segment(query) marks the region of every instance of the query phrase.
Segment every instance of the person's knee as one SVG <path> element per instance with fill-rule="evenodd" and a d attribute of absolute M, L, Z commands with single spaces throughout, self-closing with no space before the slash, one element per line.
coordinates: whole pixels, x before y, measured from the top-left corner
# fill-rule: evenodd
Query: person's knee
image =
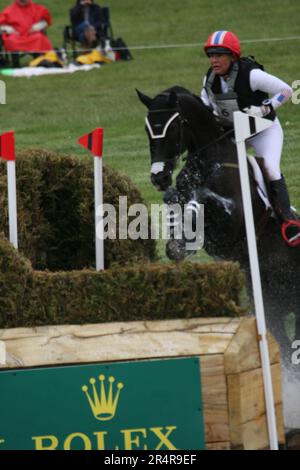
<path fill-rule="evenodd" d="M 89 26 L 89 27 L 85 29 L 84 34 L 85 41 L 89 44 L 93 43 L 96 39 L 96 32 L 94 27 L 93 26 Z"/>
<path fill-rule="evenodd" d="M 269 181 L 273 181 L 277 180 L 281 178 L 281 173 L 280 166 L 278 165 L 271 164 L 268 162 L 264 160 L 263 167 L 264 167 L 264 171 Z"/>
<path fill-rule="evenodd" d="M 87 31 L 88 31 L 90 27 L 90 25 L 88 22 L 84 21 L 85 22 L 82 22 L 76 27 L 74 31 L 75 33 L 75 37 L 80 43 L 84 43 L 85 41 L 86 30 Z"/>

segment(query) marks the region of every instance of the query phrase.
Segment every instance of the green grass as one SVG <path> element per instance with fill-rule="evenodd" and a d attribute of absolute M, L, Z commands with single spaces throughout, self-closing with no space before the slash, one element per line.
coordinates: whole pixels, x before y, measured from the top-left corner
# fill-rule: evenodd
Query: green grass
<path fill-rule="evenodd" d="M 258 0 L 217 0 L 213 2 L 206 0 L 171 0 L 167 2 L 139 0 L 106 0 L 105 4 L 110 6 L 115 37 L 121 36 L 133 50 L 134 60 L 130 62 L 119 62 L 88 73 L 80 72 L 73 75 L 44 77 L 28 79 L 4 78 L 7 86 L 7 104 L 2 107 L 1 131 L 15 129 L 17 149 L 41 147 L 86 157 L 86 153 L 75 143 L 79 136 L 98 126 L 103 127 L 105 132 L 104 162 L 130 176 L 142 192 L 148 202 L 157 202 L 162 199 L 149 182 L 149 155 L 147 138 L 144 129 L 145 109 L 136 97 L 135 88 L 139 88 L 147 94 L 154 95 L 165 88 L 178 84 L 198 93 L 201 88 L 202 78 L 208 67 L 207 59 L 202 52 L 202 46 L 209 33 L 217 29 L 232 29 L 243 40 L 295 36 L 299 35 L 300 2 L 296 0 L 269 0 L 262 2 Z M 254 54 L 259 62 L 263 63 L 266 69 L 290 83 L 299 78 L 300 40 L 276 42 L 244 43 L 243 55 Z M 280 108 L 279 115 L 285 131 L 285 144 L 282 161 L 282 168 L 287 177 L 293 204 L 300 208 L 300 143 L 299 134 L 300 118 L 299 107 L 290 103 Z M 51 9 L 54 23 L 48 31 L 49 36 L 55 46 L 62 46 L 62 27 L 68 23 L 68 9 L 74 4 L 71 0 L 40 0 Z M 200 47 L 134 50 L 134 46 L 144 45 L 175 44 L 196 42 Z M 0 0 L 1 9 L 10 2 Z"/>

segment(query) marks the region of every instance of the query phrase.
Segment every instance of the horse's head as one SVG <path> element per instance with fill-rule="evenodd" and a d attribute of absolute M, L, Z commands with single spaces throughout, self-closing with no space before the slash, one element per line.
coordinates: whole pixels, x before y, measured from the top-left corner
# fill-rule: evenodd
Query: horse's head
<path fill-rule="evenodd" d="M 151 181 L 158 189 L 164 191 L 172 184 L 172 173 L 179 155 L 183 153 L 187 148 L 188 144 L 188 137 L 184 129 L 184 121 L 180 113 L 177 94 L 174 90 L 169 89 L 153 98 L 147 96 L 137 90 L 140 101 L 148 108 L 148 114 L 146 118 L 146 130 L 148 134 L 150 146 L 151 164 Z M 175 90 L 180 87 L 174 87 Z"/>
<path fill-rule="evenodd" d="M 172 174 L 178 157 L 187 150 L 191 155 L 221 135 L 221 129 L 210 109 L 205 105 L 200 98 L 195 96 L 183 87 L 175 86 L 157 95 L 156 97 L 151 98 L 136 90 L 141 102 L 148 108 L 148 113 L 146 119 L 146 129 L 149 138 L 151 159 L 151 182 L 160 190 L 166 190 L 172 183 Z"/>

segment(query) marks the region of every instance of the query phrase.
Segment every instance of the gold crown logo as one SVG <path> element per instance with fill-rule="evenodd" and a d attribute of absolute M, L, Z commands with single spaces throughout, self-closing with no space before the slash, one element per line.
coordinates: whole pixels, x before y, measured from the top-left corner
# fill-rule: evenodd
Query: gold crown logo
<path fill-rule="evenodd" d="M 108 379 L 109 384 L 107 392 L 104 382 L 105 382 L 105 377 L 102 373 L 99 377 L 100 386 L 99 387 L 99 394 L 96 386 L 96 379 L 92 377 L 89 381 L 92 387 L 92 398 L 88 390 L 88 386 L 84 385 L 82 388 L 82 390 L 86 395 L 94 416 L 96 419 L 104 421 L 109 420 L 113 418 L 115 414 L 118 402 L 121 389 L 125 386 L 120 381 L 115 388 L 113 385 L 116 379 L 111 375 Z"/>

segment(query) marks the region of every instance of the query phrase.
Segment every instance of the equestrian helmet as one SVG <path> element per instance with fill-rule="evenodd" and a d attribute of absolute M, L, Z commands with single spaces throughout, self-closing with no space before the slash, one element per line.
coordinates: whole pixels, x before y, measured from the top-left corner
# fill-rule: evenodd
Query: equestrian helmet
<path fill-rule="evenodd" d="M 237 58 L 239 58 L 241 54 L 241 49 L 240 42 L 238 38 L 233 32 L 227 31 L 221 30 L 223 31 L 217 31 L 210 35 L 207 40 L 204 46 L 204 50 L 207 55 L 212 54 L 233 54 Z"/>

